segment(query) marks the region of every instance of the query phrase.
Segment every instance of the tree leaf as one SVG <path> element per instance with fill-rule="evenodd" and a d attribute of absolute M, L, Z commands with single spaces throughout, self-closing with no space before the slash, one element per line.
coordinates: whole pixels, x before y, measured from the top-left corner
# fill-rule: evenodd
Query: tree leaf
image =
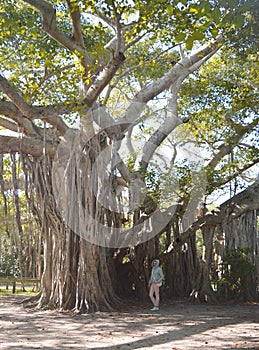
<path fill-rule="evenodd" d="M 228 0 L 228 3 L 227 3 L 230 8 L 232 9 L 236 9 L 238 6 L 239 0 Z"/>
<path fill-rule="evenodd" d="M 210 13 L 212 19 L 217 23 L 220 21 L 221 17 L 221 13 L 219 9 L 217 8 L 215 8 L 211 13 L 211 15 Z"/>
<path fill-rule="evenodd" d="M 201 31 L 195 31 L 192 35 L 192 39 L 195 40 L 200 40 L 204 39 L 204 33 Z"/>
<path fill-rule="evenodd" d="M 215 38 L 218 34 L 219 30 L 216 28 L 211 28 L 210 31 L 213 37 Z"/>
<path fill-rule="evenodd" d="M 173 5 L 169 5 L 168 7 L 167 5 L 166 11 L 169 16 L 173 16 L 172 15 L 174 11 L 174 6 Z"/>
<path fill-rule="evenodd" d="M 192 4 L 191 6 L 190 4 L 189 11 L 191 13 L 198 14 L 199 13 L 198 6 L 196 4 Z"/>
<path fill-rule="evenodd" d="M 244 23 L 244 18 L 245 20 L 244 16 L 240 15 L 238 15 L 234 17 L 233 21 L 234 25 L 238 28 L 241 28 L 242 27 Z"/>
<path fill-rule="evenodd" d="M 175 40 L 176 42 L 180 42 L 185 40 L 186 34 L 185 32 L 182 32 L 180 33 L 175 36 Z"/>
<path fill-rule="evenodd" d="M 210 8 L 210 3 L 207 1 L 202 1 L 199 6 L 201 14 L 204 15 L 208 14 L 209 12 L 210 14 L 211 6 Z"/>
<path fill-rule="evenodd" d="M 187 50 L 191 50 L 193 46 L 193 37 L 191 36 L 189 36 L 186 41 L 186 48 Z"/>

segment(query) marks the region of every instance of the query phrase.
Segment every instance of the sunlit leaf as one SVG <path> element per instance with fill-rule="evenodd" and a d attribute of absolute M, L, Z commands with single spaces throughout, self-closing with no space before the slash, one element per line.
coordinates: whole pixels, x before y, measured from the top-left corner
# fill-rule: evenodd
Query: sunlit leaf
<path fill-rule="evenodd" d="M 238 15 L 234 17 L 233 22 L 237 28 L 241 28 L 242 27 L 244 23 L 244 18 L 245 20 L 244 16 L 240 15 Z"/>
<path fill-rule="evenodd" d="M 171 16 L 173 14 L 174 10 L 174 6 L 172 5 L 168 5 L 170 6 L 167 6 L 166 10 L 169 16 Z"/>
<path fill-rule="evenodd" d="M 175 36 L 175 40 L 176 42 L 180 42 L 185 40 L 186 34 L 185 32 L 182 32 L 180 33 Z"/>
<path fill-rule="evenodd" d="M 187 50 L 191 50 L 193 46 L 193 37 L 191 36 L 189 36 L 186 41 L 186 48 Z"/>

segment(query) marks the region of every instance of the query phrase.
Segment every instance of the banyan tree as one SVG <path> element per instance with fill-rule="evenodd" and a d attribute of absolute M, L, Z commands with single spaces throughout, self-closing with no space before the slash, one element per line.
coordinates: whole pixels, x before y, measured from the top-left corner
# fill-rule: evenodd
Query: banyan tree
<path fill-rule="evenodd" d="M 230 225 L 244 225 L 244 213 L 258 211 L 258 181 L 213 212 L 202 211 L 202 205 L 213 192 L 254 168 L 258 160 L 258 153 L 252 138 L 256 130 L 258 118 L 255 112 L 256 99 L 245 100 L 245 94 L 253 95 L 254 87 L 252 78 L 247 89 L 235 78 L 222 80 L 222 76 L 233 69 L 245 80 L 245 70 L 252 74 L 254 63 L 251 52 L 243 51 L 250 40 L 249 50 L 253 50 L 253 8 L 240 6 L 218 7 L 217 2 L 203 1 L 199 4 L 189 1 L 65 1 L 27 0 L 21 1 L 3 0 L 0 6 L 1 24 L 0 44 L 1 58 L 0 93 L 0 146 L 2 173 L 6 170 L 6 158 L 10 155 L 13 166 L 19 161 L 19 166 L 11 176 L 14 183 L 16 173 L 21 171 L 26 200 L 40 233 L 40 248 L 44 257 L 40 292 L 34 301 L 36 305 L 84 311 L 111 309 L 126 295 L 145 296 L 151 258 L 160 256 L 166 275 L 166 291 L 169 296 L 185 296 L 199 294 L 201 299 L 212 296 L 209 272 L 212 262 L 213 239 L 224 231 L 224 240 L 229 248 L 238 240 L 251 244 L 251 238 L 240 229 L 235 230 L 236 236 L 228 233 Z M 198 256 L 196 242 L 199 229 L 205 248 L 203 257 Z M 233 89 L 244 96 L 242 105 L 233 94 Z M 3 175 L 1 191 L 3 203 L 5 194 Z M 242 26 L 246 31 L 241 41 L 240 32 Z M 253 171 L 249 178 L 251 183 L 255 178 Z M 19 194 L 17 181 L 14 193 Z M 239 222 L 233 219 L 233 214 L 240 218 Z"/>

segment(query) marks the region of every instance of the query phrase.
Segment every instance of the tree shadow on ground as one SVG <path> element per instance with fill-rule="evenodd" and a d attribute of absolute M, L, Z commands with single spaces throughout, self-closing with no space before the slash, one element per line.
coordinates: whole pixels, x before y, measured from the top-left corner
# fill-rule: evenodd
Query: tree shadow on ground
<path fill-rule="evenodd" d="M 16 297 L 12 300 L 0 298 L 0 349 L 35 349 L 71 349 L 114 350 L 143 349 L 215 349 L 258 349 L 259 339 L 259 304 L 225 305 L 198 305 L 184 302 L 180 303 L 174 302 L 163 304 L 160 311 L 154 314 L 149 309 L 149 305 L 130 305 L 122 311 L 110 312 L 101 312 L 83 315 L 68 313 L 59 313 L 55 311 L 49 311 L 27 310 L 17 303 Z"/>

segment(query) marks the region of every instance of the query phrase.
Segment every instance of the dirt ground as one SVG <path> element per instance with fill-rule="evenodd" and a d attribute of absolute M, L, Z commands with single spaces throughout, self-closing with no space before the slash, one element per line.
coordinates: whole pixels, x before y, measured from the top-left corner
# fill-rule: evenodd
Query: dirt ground
<path fill-rule="evenodd" d="M 168 349 L 172 350 L 217 349 L 259 349 L 259 303 L 231 305 L 201 305 L 178 301 L 162 303 L 160 311 L 155 313 L 149 310 L 150 304 L 135 304 L 131 302 L 120 311 L 110 312 L 101 312 L 83 315 L 67 313 L 59 313 L 55 311 L 44 311 L 25 309 L 21 303 L 21 297 L 0 297 L 0 349 L 28 349 L 84 349 L 107 350 L 154 349 L 161 350 Z"/>

